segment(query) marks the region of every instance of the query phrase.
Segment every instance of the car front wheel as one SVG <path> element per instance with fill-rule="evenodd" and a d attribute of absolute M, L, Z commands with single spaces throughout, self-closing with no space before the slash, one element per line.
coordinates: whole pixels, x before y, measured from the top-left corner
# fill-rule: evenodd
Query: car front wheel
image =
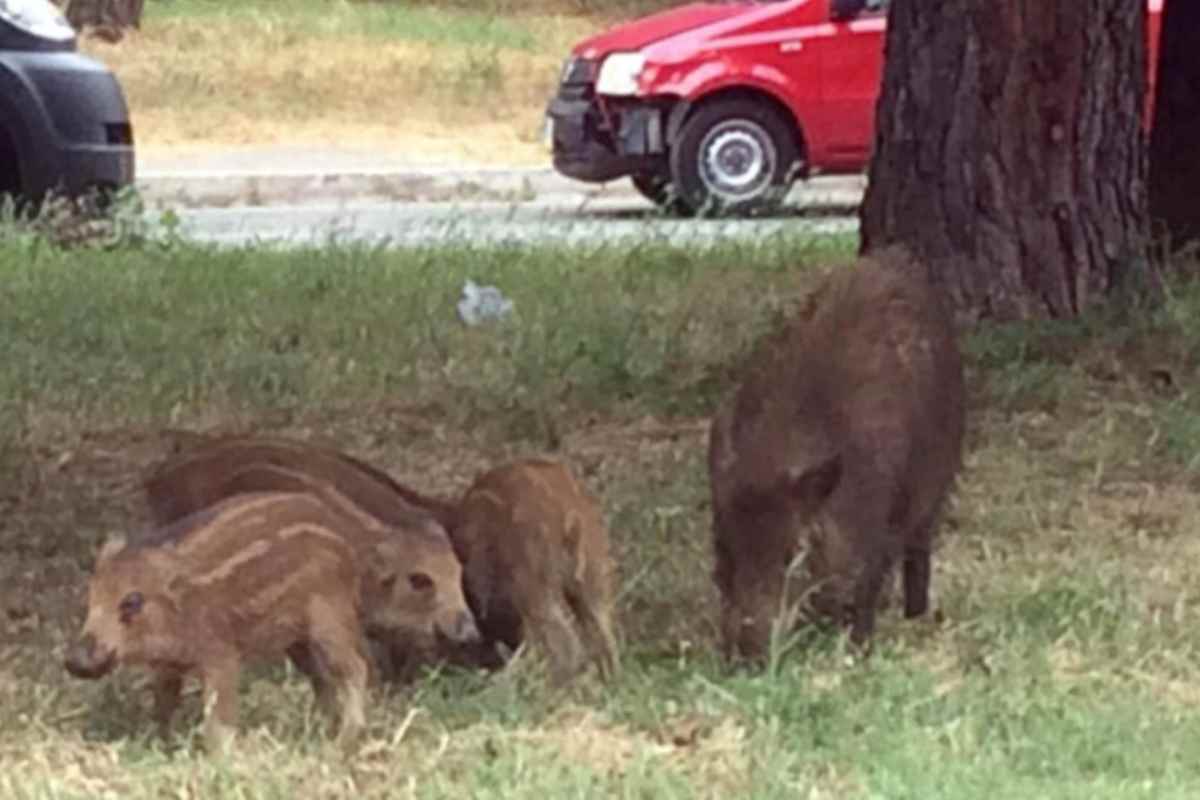
<path fill-rule="evenodd" d="M 645 198 L 659 207 L 662 211 L 673 214 L 688 211 L 681 203 L 678 194 L 671 181 L 669 175 L 661 173 L 639 173 L 631 176 L 631 181 L 635 189 Z"/>
<path fill-rule="evenodd" d="M 634 187 L 644 198 L 657 205 L 665 205 L 671 197 L 671 188 L 669 176 L 653 173 L 638 173 L 631 176 L 631 182 Z"/>
<path fill-rule="evenodd" d="M 680 200 L 693 212 L 702 215 L 745 215 L 774 211 L 780 206 L 791 185 L 800 154 L 790 122 L 769 105 L 746 99 L 715 101 L 700 107 L 684 123 L 670 153 L 671 176 Z"/>

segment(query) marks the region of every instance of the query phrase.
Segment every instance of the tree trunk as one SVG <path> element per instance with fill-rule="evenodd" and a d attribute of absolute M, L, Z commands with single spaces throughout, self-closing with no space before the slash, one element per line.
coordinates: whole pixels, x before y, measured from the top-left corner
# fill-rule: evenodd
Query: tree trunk
<path fill-rule="evenodd" d="M 1176 246 L 1200 236 L 1200 203 L 1197 198 L 1200 187 L 1200 158 L 1196 147 L 1200 144 L 1200 52 L 1200 3 L 1184 0 L 1172 0 L 1166 3 L 1163 13 L 1154 108 L 1154 123 L 1150 141 L 1149 198 L 1151 215 Z"/>
<path fill-rule="evenodd" d="M 1063 317 L 1078 314 L 1116 285 L 1128 270 L 1145 266 L 1146 222 L 1145 138 L 1141 125 L 1145 88 L 1145 0 L 892 0 L 888 23 L 886 60 L 868 188 L 862 206 L 862 249 L 867 251 L 900 242 L 925 261 L 958 310 L 970 318 Z"/>
<path fill-rule="evenodd" d="M 98 30 L 107 32 L 109 38 L 120 38 L 121 32 L 129 28 L 139 28 L 144 8 L 144 0 L 56 0 L 68 20 L 77 31 Z"/>

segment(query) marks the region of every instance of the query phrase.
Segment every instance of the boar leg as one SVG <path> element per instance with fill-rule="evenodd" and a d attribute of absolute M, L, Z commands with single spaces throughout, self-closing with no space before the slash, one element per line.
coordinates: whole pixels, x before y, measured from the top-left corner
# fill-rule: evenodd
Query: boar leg
<path fill-rule="evenodd" d="M 154 713 L 155 719 L 159 729 L 160 736 L 164 739 L 168 738 L 171 721 L 180 703 L 183 681 L 182 673 L 172 670 L 163 670 L 156 675 L 153 683 Z"/>
<path fill-rule="evenodd" d="M 201 671 L 206 705 L 210 704 L 205 721 L 205 732 L 206 746 L 211 754 L 225 753 L 235 736 L 238 711 L 238 700 L 237 691 L 240 668 L 239 659 L 234 655 L 220 658 L 202 666 Z"/>
<path fill-rule="evenodd" d="M 932 535 L 940 510 L 936 507 L 908 536 L 904 554 L 903 571 L 905 602 L 905 617 L 911 618 L 923 615 L 928 610 L 928 595 L 931 573 L 931 557 Z"/>
<path fill-rule="evenodd" d="M 571 615 L 566 606 L 560 599 L 554 598 L 538 604 L 538 608 L 531 615 L 529 628 L 531 633 L 550 660 L 552 686 L 562 686 L 579 671 L 583 660 L 583 648 L 572 621 Z"/>
<path fill-rule="evenodd" d="M 290 646 L 286 652 L 296 669 L 307 677 L 311 684 L 319 712 L 332 719 L 337 713 L 336 693 L 328 677 L 328 672 L 320 663 L 317 655 L 307 642 L 300 642 Z"/>
<path fill-rule="evenodd" d="M 343 614 L 331 603 L 314 603 L 314 612 L 310 627 L 310 640 L 313 653 L 332 685 L 336 686 L 341 704 L 341 724 L 337 739 L 344 746 L 352 743 L 365 724 L 365 697 L 370 670 L 363 649 L 363 641 L 357 614 L 349 603 Z"/>
<path fill-rule="evenodd" d="M 586 645 L 591 656 L 597 664 L 604 679 L 609 681 L 615 677 L 619 669 L 619 659 L 615 637 L 612 630 L 611 611 L 607 606 L 599 607 L 595 600 L 590 601 L 582 592 L 569 590 L 566 594 L 567 601 L 578 622 Z"/>
<path fill-rule="evenodd" d="M 372 669 L 379 682 L 390 682 L 397 680 L 403 662 L 401 649 L 389 641 L 384 641 L 378 638 L 366 637 L 365 648 L 369 658 L 369 665 Z"/>
<path fill-rule="evenodd" d="M 387 647 L 387 666 L 389 670 L 386 679 L 396 685 L 405 686 L 416 682 L 423 668 L 435 662 L 438 655 L 436 651 L 407 642 L 394 642 Z M 452 662 L 459 658 L 464 650 L 470 648 L 472 653 L 481 645 L 457 645 L 447 649 L 445 657 Z"/>
<path fill-rule="evenodd" d="M 342 701 L 341 723 L 338 738 L 340 744 L 347 745 L 354 741 L 366 724 L 364 709 L 369 670 L 366 660 L 355 648 L 345 652 L 340 660 L 333 665 L 333 672 L 340 677 L 340 693 Z"/>
<path fill-rule="evenodd" d="M 905 605 L 905 618 L 914 618 L 922 615 L 928 610 L 928 592 L 931 570 L 931 554 L 928 547 L 908 547 L 905 552 L 903 566 Z"/>
<path fill-rule="evenodd" d="M 860 647 L 866 644 L 874 632 L 877 604 L 887 566 L 885 560 L 881 557 L 873 555 L 866 560 L 855 587 L 855 595 L 850 636 L 852 644 Z"/>
<path fill-rule="evenodd" d="M 835 493 L 833 513 L 838 536 L 845 537 L 850 546 L 845 557 L 851 559 L 848 577 L 853 576 L 850 635 L 851 643 L 862 649 L 873 635 L 880 596 L 885 579 L 902 550 L 902 531 L 897 531 L 895 501 L 897 481 L 894 472 L 877 466 L 847 477 L 864 491 Z"/>

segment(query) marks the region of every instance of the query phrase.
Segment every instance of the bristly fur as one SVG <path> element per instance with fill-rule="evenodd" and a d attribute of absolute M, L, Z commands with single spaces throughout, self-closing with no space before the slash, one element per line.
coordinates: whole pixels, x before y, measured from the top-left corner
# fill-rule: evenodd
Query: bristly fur
<path fill-rule="evenodd" d="M 206 495 L 207 483 L 223 478 L 239 467 L 253 463 L 266 463 L 304 472 L 328 482 L 385 523 L 403 526 L 411 522 L 413 511 L 420 511 L 430 515 L 446 529 L 452 524 L 455 503 L 425 494 L 402 484 L 377 467 L 340 451 L 280 437 L 229 436 L 209 439 L 189 437 L 187 447 L 154 468 L 143 482 L 156 522 L 165 524 L 204 503 L 189 499 L 190 494 Z"/>
<path fill-rule="evenodd" d="M 164 730 L 179 703 L 183 678 L 197 675 L 215 699 L 206 734 L 210 747 L 221 747 L 237 723 L 237 679 L 243 662 L 288 655 L 312 678 L 318 696 L 329 710 L 339 696 L 344 737 L 352 737 L 362 725 L 367 667 L 361 647 L 359 567 L 352 547 L 334 530 L 343 522 L 318 500 L 304 493 L 241 494 L 185 519 L 161 536 L 148 536 L 115 552 L 106 545 L 90 582 L 87 619 L 78 643 L 68 652 L 66 667 L 79 677 L 98 677 L 119 664 L 142 664 L 155 672 L 156 715 Z"/>
<path fill-rule="evenodd" d="M 371 466 L 336 451 L 282 439 L 248 437 L 223 439 L 201 444 L 165 462 L 144 481 L 148 502 L 157 521 L 170 524 L 182 514 L 193 514 L 219 500 L 242 493 L 261 491 L 303 491 L 316 497 L 347 520 L 341 530 L 370 569 L 366 586 L 370 615 L 369 634 L 378 646 L 375 650 L 381 677 L 398 678 L 397 665 L 413 662 L 420 652 L 433 650 L 441 634 L 451 640 L 474 639 L 477 629 L 463 593 L 461 562 L 445 529 L 428 510 L 411 505 L 393 489 L 398 484 Z M 427 582 L 428 588 L 412 588 L 410 578 Z"/>
<path fill-rule="evenodd" d="M 811 581 L 852 596 L 822 601 L 828 609 L 849 608 L 855 640 L 870 636 L 879 584 L 894 560 L 905 559 L 906 608 L 911 614 L 923 611 L 927 592 L 929 540 L 938 509 L 961 464 L 964 412 L 962 366 L 950 317 L 919 266 L 901 252 L 891 251 L 832 273 L 807 308 L 762 343 L 751 360 L 740 388 L 714 417 L 710 440 L 717 583 L 724 601 L 727 649 L 757 649 L 750 640 L 762 641 L 765 621 L 782 598 L 763 586 L 776 586 L 790 557 L 807 548 Z"/>
<path fill-rule="evenodd" d="M 500 643 L 513 650 L 527 639 L 548 654 L 556 682 L 566 681 L 590 658 L 607 678 L 618 670 L 618 652 L 613 627 L 613 568 L 608 535 L 598 503 L 589 495 L 564 464 L 552 460 L 531 458 L 496 467 L 479 476 L 459 502 L 459 523 L 452 533 L 464 554 L 464 578 L 472 608 L 478 609 L 479 624 L 487 647 Z"/>

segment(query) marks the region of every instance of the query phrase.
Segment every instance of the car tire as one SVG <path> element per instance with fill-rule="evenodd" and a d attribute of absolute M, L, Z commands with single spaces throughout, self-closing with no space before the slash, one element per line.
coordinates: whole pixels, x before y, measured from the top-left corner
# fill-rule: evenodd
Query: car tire
<path fill-rule="evenodd" d="M 693 213 L 703 216 L 718 215 L 741 216 L 771 212 L 778 209 L 791 186 L 801 155 L 792 124 L 770 105 L 748 99 L 714 101 L 700 107 L 685 121 L 670 151 L 671 178 L 681 203 Z"/>
<path fill-rule="evenodd" d="M 652 173 L 637 173 L 630 176 L 631 182 L 638 193 L 661 209 L 668 212 L 676 212 L 680 210 L 679 198 L 668 174 L 654 172 Z"/>
<path fill-rule="evenodd" d="M 21 162 L 16 148 L 14 135 L 4 126 L 0 126 L 0 198 L 7 196 L 16 197 L 22 190 Z"/>

